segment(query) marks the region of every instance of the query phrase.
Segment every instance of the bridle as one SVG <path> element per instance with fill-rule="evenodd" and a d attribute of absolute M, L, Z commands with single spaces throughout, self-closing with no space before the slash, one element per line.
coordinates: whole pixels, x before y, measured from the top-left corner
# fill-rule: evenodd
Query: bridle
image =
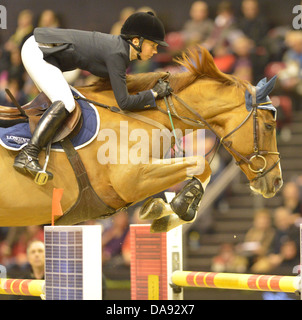
<path fill-rule="evenodd" d="M 207 127 L 215 135 L 218 142 L 215 147 L 214 154 L 210 162 L 212 161 L 220 146 L 223 145 L 227 149 L 235 156 L 240 159 L 236 164 L 239 165 L 246 163 L 251 172 L 256 174 L 256 177 L 250 180 L 250 182 L 257 180 L 261 178 L 274 169 L 280 163 L 280 153 L 278 152 L 262 150 L 259 149 L 258 126 L 258 107 L 267 104 L 271 104 L 271 101 L 263 103 L 256 103 L 256 87 L 251 87 L 252 97 L 252 107 L 247 116 L 237 127 L 223 137 L 220 136 L 216 131 L 203 117 L 180 98 L 172 92 L 170 96 L 164 98 L 169 116 L 171 121 L 171 116 L 173 116 L 185 123 L 193 125 L 197 127 Z M 253 118 L 253 152 L 246 156 L 243 155 L 237 151 L 232 147 L 232 141 L 226 139 L 241 128 L 252 116 Z M 178 115 L 172 100 L 171 95 L 184 107 L 199 119 L 198 120 Z M 264 156 L 268 155 L 278 155 L 278 160 L 266 170 L 267 162 Z M 256 169 L 253 163 L 256 160 L 261 160 L 263 163 L 262 168 Z M 165 111 L 159 107 L 158 107 L 161 112 Z M 174 128 L 173 123 L 171 128 Z"/>

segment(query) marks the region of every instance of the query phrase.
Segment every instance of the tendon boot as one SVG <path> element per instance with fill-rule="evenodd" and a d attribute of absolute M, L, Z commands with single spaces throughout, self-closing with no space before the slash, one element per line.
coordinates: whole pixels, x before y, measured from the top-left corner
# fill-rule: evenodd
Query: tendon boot
<path fill-rule="evenodd" d="M 194 219 L 196 213 L 204 192 L 202 185 L 198 179 L 194 177 L 194 178 L 189 181 L 185 186 L 173 199 L 170 204 L 172 209 L 179 217 L 181 219 L 185 221 L 190 221 Z"/>
<path fill-rule="evenodd" d="M 14 164 L 14 168 L 21 173 L 25 175 L 28 171 L 34 178 L 38 172 L 42 170 L 41 166 L 40 166 L 38 157 L 41 150 L 54 136 L 56 132 L 60 127 L 69 114 L 65 107 L 64 103 L 61 101 L 55 101 L 44 113 L 38 123 L 34 131 L 31 139 L 28 144 L 22 149 L 15 159 Z M 48 174 L 48 178 L 50 181 L 53 177 L 52 173 L 46 172 Z"/>

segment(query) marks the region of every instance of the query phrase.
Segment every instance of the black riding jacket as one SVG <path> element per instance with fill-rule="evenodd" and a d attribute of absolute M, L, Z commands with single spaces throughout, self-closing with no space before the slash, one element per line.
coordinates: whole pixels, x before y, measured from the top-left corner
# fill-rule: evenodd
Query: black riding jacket
<path fill-rule="evenodd" d="M 134 95 L 129 95 L 126 84 L 126 71 L 130 63 L 129 55 L 130 51 L 129 44 L 119 36 L 111 35 L 98 32 L 93 32 L 67 29 L 51 28 L 35 28 L 34 35 L 36 41 L 41 44 L 49 44 L 53 45 L 52 47 L 40 46 L 45 60 L 59 68 L 62 72 L 77 69 L 77 68 L 88 71 L 94 75 L 105 78 L 109 78 L 112 86 L 115 97 L 120 108 L 126 110 L 141 110 L 146 108 L 155 106 L 155 100 L 151 90 L 142 91 Z"/>

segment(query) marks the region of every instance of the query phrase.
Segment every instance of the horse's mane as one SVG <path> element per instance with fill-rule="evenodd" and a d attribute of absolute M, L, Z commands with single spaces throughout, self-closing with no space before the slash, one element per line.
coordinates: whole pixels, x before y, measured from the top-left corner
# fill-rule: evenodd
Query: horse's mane
<path fill-rule="evenodd" d="M 234 76 L 223 73 L 217 67 L 212 56 L 206 48 L 198 46 L 191 50 L 187 50 L 187 52 L 183 52 L 181 57 L 174 60 L 180 65 L 187 69 L 187 72 L 181 72 L 169 75 L 169 82 L 175 93 L 178 93 L 199 79 L 213 79 L 227 86 L 234 86 L 247 88 L 248 82 L 239 79 Z M 126 80 L 129 93 L 139 92 L 153 88 L 158 80 L 161 78 L 167 78 L 167 72 L 151 72 L 149 73 L 144 73 L 129 75 L 127 75 Z M 92 84 L 94 91 L 112 90 L 112 89 L 109 79 L 101 78 Z"/>

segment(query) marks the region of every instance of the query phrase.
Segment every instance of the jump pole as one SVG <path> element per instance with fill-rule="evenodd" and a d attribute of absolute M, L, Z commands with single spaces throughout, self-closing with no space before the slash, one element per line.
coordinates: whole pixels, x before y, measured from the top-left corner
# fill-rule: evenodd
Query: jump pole
<path fill-rule="evenodd" d="M 0 294 L 3 295 L 12 295 L 33 296 L 40 296 L 44 294 L 44 289 L 45 281 L 43 280 L 20 279 L 14 279 L 0 278 Z"/>
<path fill-rule="evenodd" d="M 180 271 L 175 271 L 172 275 L 172 283 L 178 286 L 185 287 L 194 287 L 211 288 L 226 289 L 239 290 L 262 291 L 268 291 L 281 292 L 294 293 L 299 290 L 300 277 L 296 276 L 286 276 L 266 275 L 248 274 L 226 273 L 204 272 Z"/>
<path fill-rule="evenodd" d="M 150 233 L 150 225 L 138 225 L 130 225 L 131 259 L 131 300 L 178 300 L 183 299 L 183 287 L 195 287 L 238 290 L 262 291 L 285 292 L 290 293 L 301 292 L 301 280 L 300 276 L 288 276 L 268 275 L 225 273 L 186 271 L 182 271 L 182 225 L 165 233 Z"/>

